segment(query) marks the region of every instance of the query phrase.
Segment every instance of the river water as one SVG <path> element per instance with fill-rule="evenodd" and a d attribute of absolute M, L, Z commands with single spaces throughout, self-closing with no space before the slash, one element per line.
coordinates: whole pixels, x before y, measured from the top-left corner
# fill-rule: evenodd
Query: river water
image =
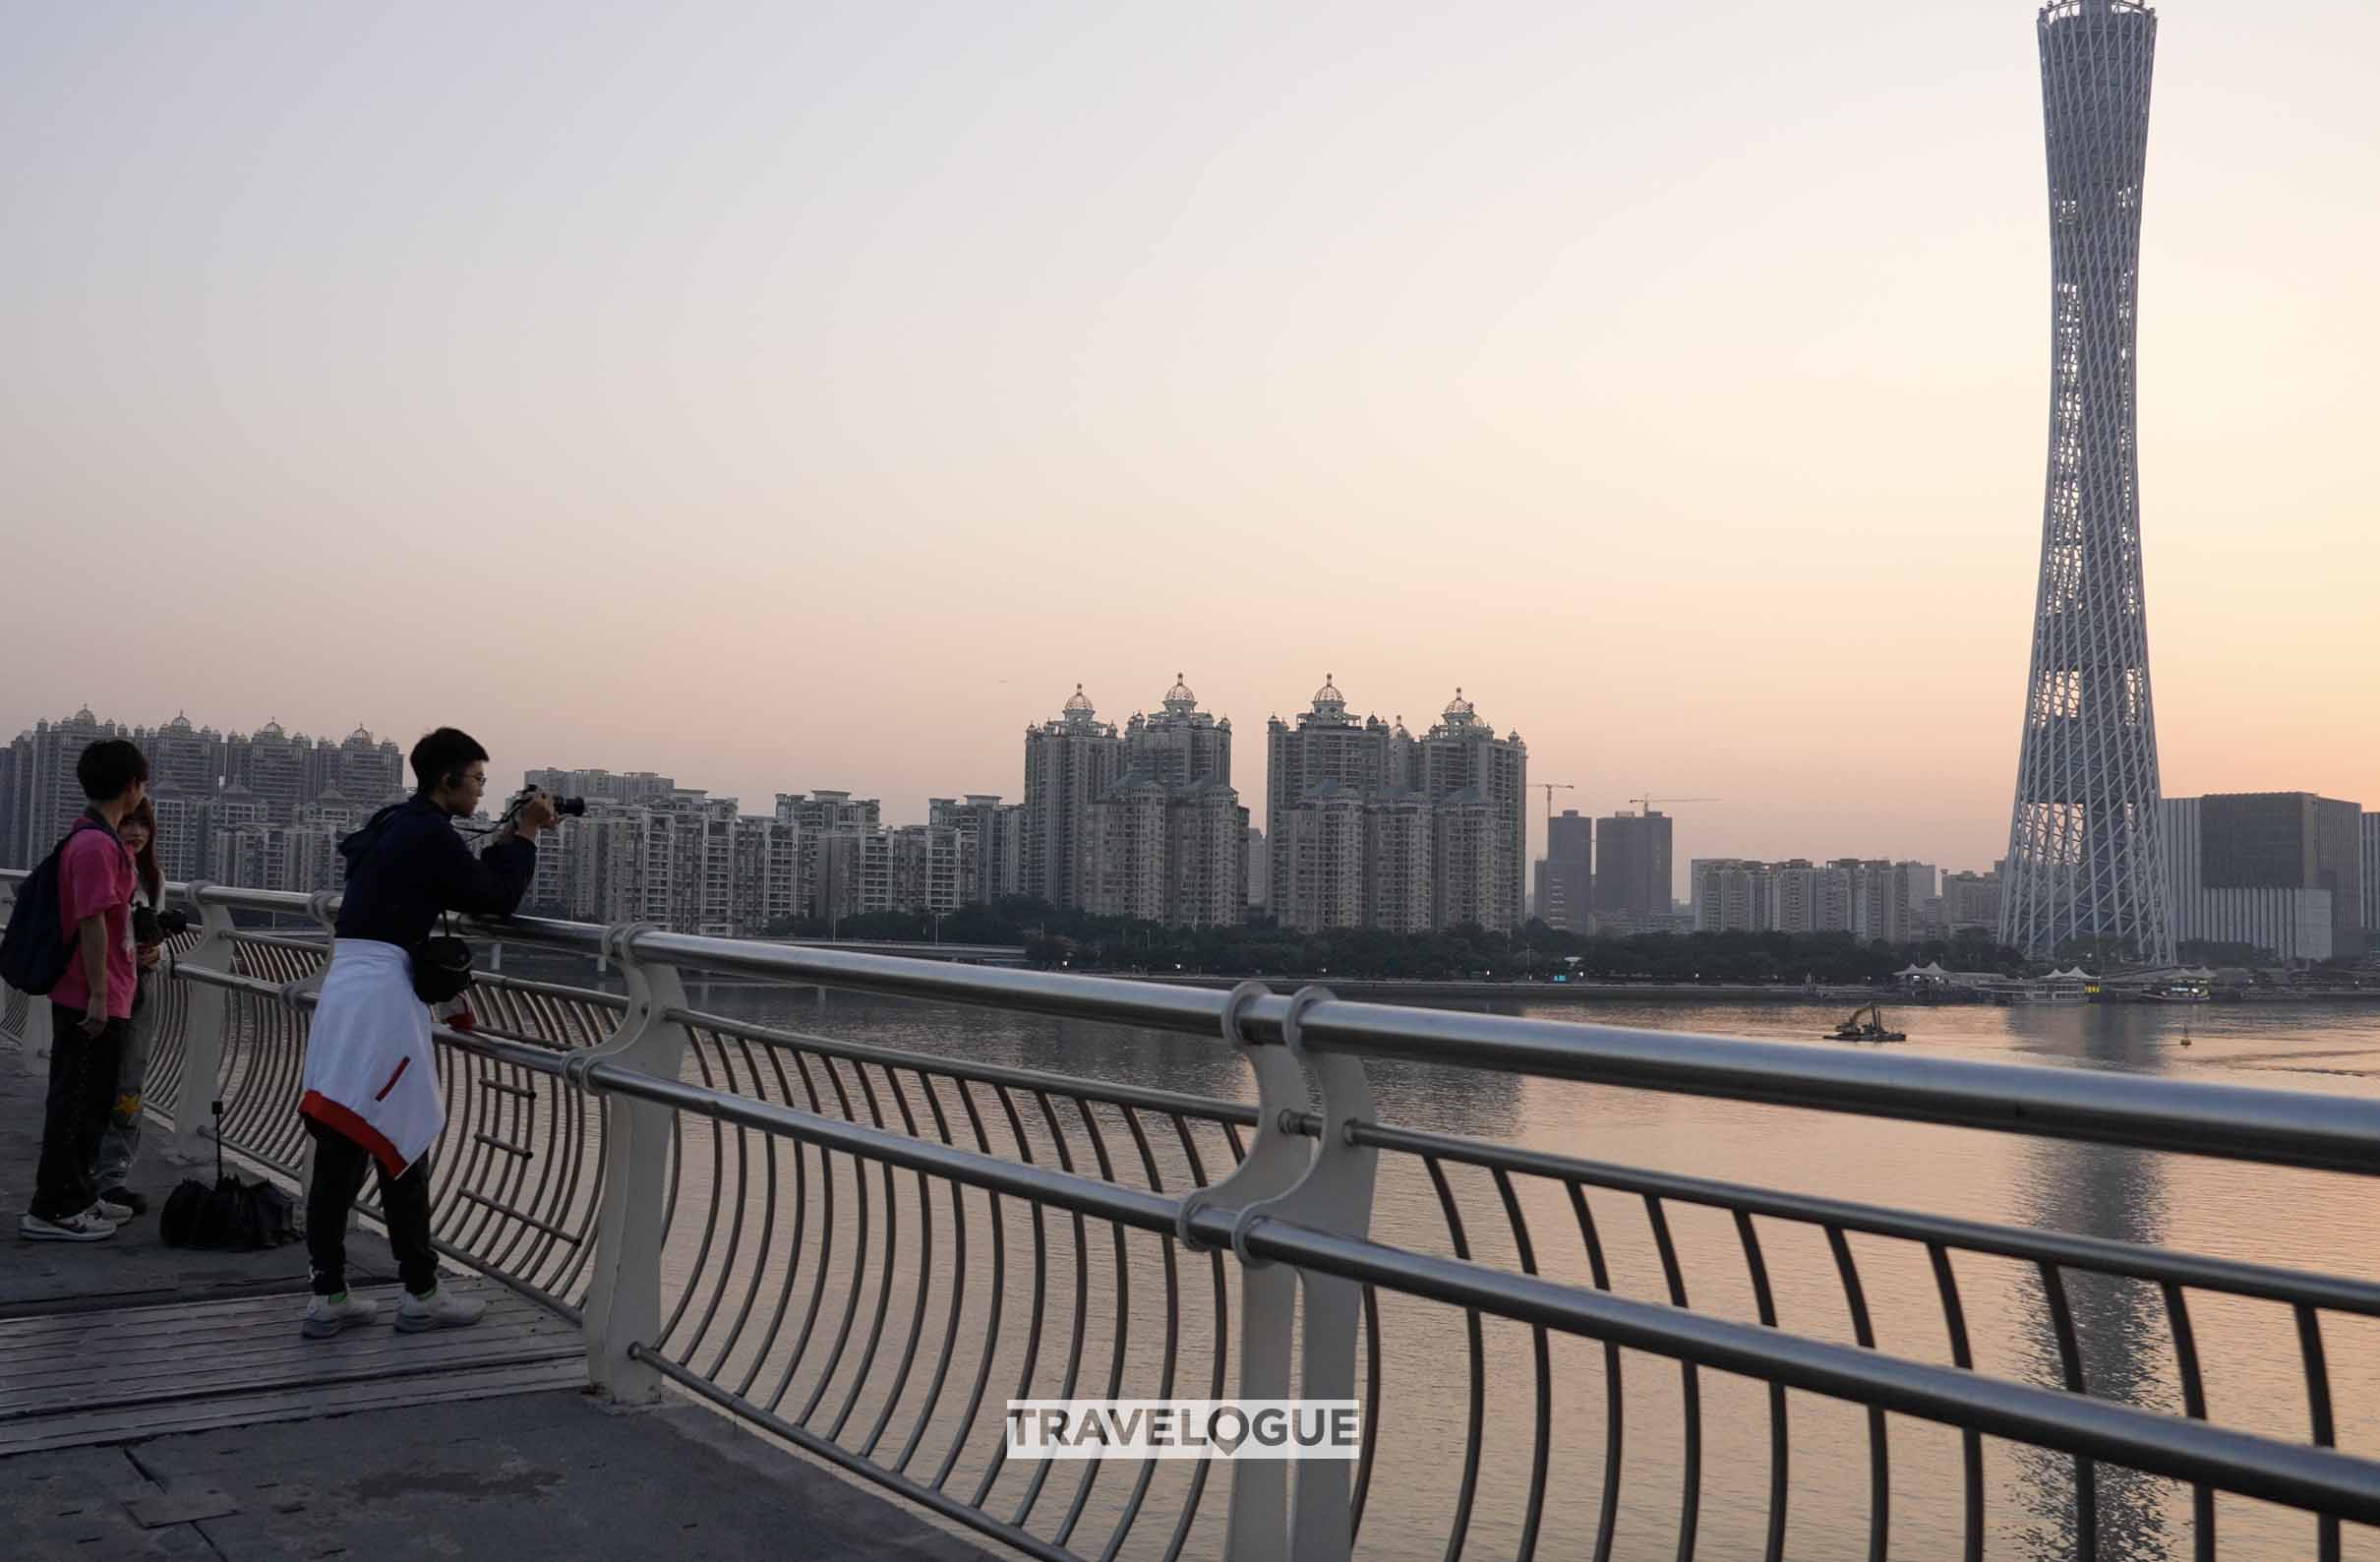
<path fill-rule="evenodd" d="M 2370 1182 L 2351 1177 L 1416 1065 L 1373 1065 L 1382 1117 L 1393 1123 L 1634 1166 L 2380 1280 L 2380 1223 Z M 2207 1004 L 2193 1007 L 1907 1007 L 1893 1011 L 1907 1054 L 1991 1059 L 2360 1096 L 2380 1094 L 2380 1008 Z M 1209 1096 L 1253 1099 L 1243 1065 L 1217 1042 L 1079 1022 L 723 985 L 694 992 L 696 1005 L 740 1018 L 905 1049 Z M 1398 1298 L 1383 1307 L 1381 1454 L 1357 1553 L 1380 1558 L 1441 1557 L 1465 1479 L 1469 1341 L 1461 1314 Z M 2286 1307 L 2193 1295 L 2192 1314 L 2215 1420 L 2303 1441 L 2309 1420 L 2294 1323 Z M 1685 1392 L 1673 1363 L 1626 1355 L 1614 1557 L 1666 1558 L 1678 1554 L 1687 1471 Z M 1791 1396 L 1787 1556 L 1819 1559 L 1869 1555 L 1872 1465 L 1865 1412 L 1798 1392 Z M 1769 1524 L 1770 1406 L 1763 1386 L 1701 1373 L 1696 1555 L 1757 1557 Z M 1551 1343 L 1550 1461 L 1537 1556 L 1590 1556 L 1605 1485 L 1607 1378 L 1601 1347 L 1558 1338 Z M 1515 1555 L 1532 1481 L 1534 1357 L 1528 1330 L 1490 1321 L 1481 1330 L 1487 1393 L 1465 1556 Z M 2155 1287 L 2082 1277 L 2070 1283 L 2083 1366 L 2094 1393 L 2177 1412 L 2182 1399 L 2165 1308 Z M 2060 1359 L 2038 1279 L 2027 1267 L 1962 1255 L 1957 1270 L 1979 1369 L 2054 1386 Z M 1888 1416 L 1890 1555 L 1923 1558 L 1961 1554 L 1960 1456 L 1955 1433 Z M 1986 1441 L 1987 1555 L 2048 1560 L 2074 1555 L 2071 1463 Z M 1758 1037 L 1819 1047 L 1840 1005 L 1603 1002 L 1466 1006 L 1547 1019 Z M 1882 1349 L 1947 1364 L 1946 1333 L 1932 1270 L 1921 1246 L 1851 1238 Z M 2190 1492 L 2165 1481 L 2105 1469 L 2097 1473 L 2100 1556 L 2161 1560 L 2191 1555 Z M 1853 1338 L 1838 1266 L 1821 1232 L 1763 1220 L 1759 1230 L 1782 1323 L 1848 1344 Z M 1727 1215 L 1671 1206 L 1681 1273 L 1695 1307 L 1750 1321 L 1756 1316 L 1741 1244 Z M 2342 1446 L 2380 1456 L 2380 1327 L 2332 1315 L 2323 1320 Z M 1432 1252 L 1452 1250 L 1440 1194 L 1414 1163 L 1383 1157 L 1373 1237 Z M 1668 1299 L 1658 1247 L 1640 1201 L 1599 1192 L 1592 1201 L 1616 1291 L 1650 1301 Z M 2222 1555 L 2277 1560 L 2314 1555 L 2312 1523 L 2250 1501 L 2220 1498 Z M 1543 1273 L 1584 1286 L 1591 1278 L 1577 1224 L 1559 1186 L 1522 1182 L 1517 1193 Z M 1478 1259 L 1517 1268 L 1513 1231 L 1489 1178 L 1456 1172 L 1451 1189 Z M 2380 1536 L 2350 1529 L 2346 1555 L 2380 1557 Z M 1159 1535 L 1136 1535 L 1126 1554 L 1154 1554 Z"/>

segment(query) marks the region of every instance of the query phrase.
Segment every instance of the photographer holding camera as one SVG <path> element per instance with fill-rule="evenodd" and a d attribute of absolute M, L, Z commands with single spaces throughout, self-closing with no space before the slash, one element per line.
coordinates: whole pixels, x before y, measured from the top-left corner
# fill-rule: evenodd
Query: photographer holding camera
<path fill-rule="evenodd" d="M 313 1297 L 301 1325 L 306 1338 L 327 1338 L 377 1315 L 375 1302 L 348 1294 L 344 1271 L 345 1223 L 368 1171 L 377 1164 L 383 1216 L 404 1289 L 395 1326 L 408 1332 L 475 1324 L 485 1305 L 440 1287 L 430 1230 L 429 1152 L 446 1122 L 425 997 L 453 995 L 468 980 L 467 959 L 456 981 L 451 957 L 456 941 L 431 936 L 442 913 L 508 916 L 534 879 L 537 834 L 557 818 L 554 800 L 532 790 L 507 813 L 496 842 L 474 857 L 452 825 L 476 811 L 487 782 L 487 752 L 473 738 L 453 728 L 440 728 L 422 738 L 409 754 L 418 789 L 411 798 L 383 810 L 339 846 L 348 866 L 345 892 L 310 1033 L 300 1109 L 316 1151 L 306 1203 Z"/>
<path fill-rule="evenodd" d="M 150 801 L 145 796 L 117 825 L 120 842 L 133 861 L 136 883 L 131 918 L 137 974 L 130 1024 L 118 1064 L 113 1106 L 99 1140 L 94 1174 L 100 1216 L 119 1224 L 147 1211 L 148 1199 L 126 1186 L 141 1138 L 146 1072 L 160 1011 L 160 964 L 164 939 L 187 930 L 185 915 L 163 908 L 163 878 L 155 853 L 156 818 Z"/>

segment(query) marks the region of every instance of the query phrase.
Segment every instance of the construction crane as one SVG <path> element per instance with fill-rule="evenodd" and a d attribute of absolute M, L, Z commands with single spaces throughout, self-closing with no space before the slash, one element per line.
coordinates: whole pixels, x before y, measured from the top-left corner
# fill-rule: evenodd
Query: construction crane
<path fill-rule="evenodd" d="M 1549 834 L 1548 839 L 1550 852 L 1550 828 L 1552 794 L 1553 790 L 1577 790 L 1574 784 L 1539 782 L 1528 784 L 1531 789 L 1541 790 L 1545 796 L 1545 813 Z"/>
<path fill-rule="evenodd" d="M 1642 796 L 1624 800 L 1637 805 L 1644 813 L 1648 815 L 1653 811 L 1653 805 L 1657 803 L 1669 804 L 1682 803 L 1707 803 L 1718 802 L 1723 800 L 1707 797 L 1658 797 Z"/>

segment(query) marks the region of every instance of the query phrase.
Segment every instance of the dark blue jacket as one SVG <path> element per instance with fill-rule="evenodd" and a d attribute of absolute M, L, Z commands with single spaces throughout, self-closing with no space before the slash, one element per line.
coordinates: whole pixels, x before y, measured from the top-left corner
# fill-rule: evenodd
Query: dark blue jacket
<path fill-rule="evenodd" d="M 337 936 L 383 941 L 410 949 L 430 935 L 441 912 L 453 911 L 496 917 L 509 915 L 523 898 L 534 876 L 537 850 L 533 841 L 516 838 L 491 846 L 475 857 L 452 827 L 450 814 L 418 795 L 380 811 L 364 827 L 342 840 L 339 849 L 347 862 L 345 892 L 335 929 Z"/>

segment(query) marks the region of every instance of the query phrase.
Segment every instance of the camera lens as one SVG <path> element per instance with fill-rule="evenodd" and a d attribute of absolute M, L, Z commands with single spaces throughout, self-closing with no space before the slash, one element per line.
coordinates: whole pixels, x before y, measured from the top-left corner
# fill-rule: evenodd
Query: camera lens
<path fill-rule="evenodd" d="M 583 816 L 586 811 L 586 802 L 584 798 L 564 797 L 555 800 L 556 810 L 559 815 Z"/>

